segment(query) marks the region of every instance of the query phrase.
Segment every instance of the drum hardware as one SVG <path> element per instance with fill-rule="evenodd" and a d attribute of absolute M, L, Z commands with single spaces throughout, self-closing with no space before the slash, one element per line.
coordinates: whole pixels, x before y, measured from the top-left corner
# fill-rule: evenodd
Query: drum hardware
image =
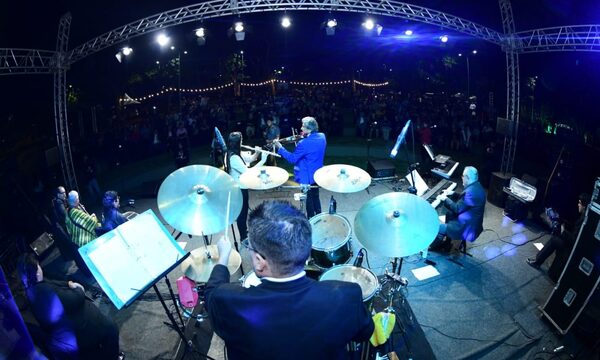
<path fill-rule="evenodd" d="M 312 260 L 316 266 L 323 269 L 327 269 L 333 266 L 347 263 L 352 257 L 351 227 L 350 223 L 344 216 L 337 214 L 322 213 L 312 217 L 309 221 L 312 229 L 312 239 L 311 254 Z"/>

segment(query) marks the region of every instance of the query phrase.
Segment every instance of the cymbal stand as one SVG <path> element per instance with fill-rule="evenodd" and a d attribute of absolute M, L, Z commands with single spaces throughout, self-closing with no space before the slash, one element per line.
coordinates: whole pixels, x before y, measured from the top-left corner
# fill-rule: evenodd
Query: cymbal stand
<path fill-rule="evenodd" d="M 385 277 L 385 282 L 381 285 L 385 285 L 387 282 L 391 283 L 387 292 L 383 292 L 384 294 L 384 298 L 388 304 L 388 307 L 384 311 L 393 313 L 394 311 L 392 304 L 395 294 L 399 292 L 404 287 L 408 286 L 408 279 L 400 276 L 403 260 L 402 258 L 395 257 L 392 262 L 392 272 L 388 272 L 386 268 Z"/>

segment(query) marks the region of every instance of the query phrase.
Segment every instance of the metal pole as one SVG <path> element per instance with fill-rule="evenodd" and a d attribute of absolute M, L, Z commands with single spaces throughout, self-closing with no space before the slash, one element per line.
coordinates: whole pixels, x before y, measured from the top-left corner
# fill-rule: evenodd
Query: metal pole
<path fill-rule="evenodd" d="M 470 96 L 470 66 L 469 57 L 467 54 L 466 58 L 467 70 L 467 98 L 471 97 Z"/>

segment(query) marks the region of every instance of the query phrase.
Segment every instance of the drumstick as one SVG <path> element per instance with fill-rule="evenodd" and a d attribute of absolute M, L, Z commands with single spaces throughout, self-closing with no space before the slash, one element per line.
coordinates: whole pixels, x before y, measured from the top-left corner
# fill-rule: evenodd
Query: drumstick
<path fill-rule="evenodd" d="M 230 208 L 231 192 L 228 192 L 228 197 L 227 202 L 226 213 L 225 224 L 226 224 L 224 236 L 225 239 L 228 239 L 228 230 L 229 226 L 228 222 L 230 213 Z"/>

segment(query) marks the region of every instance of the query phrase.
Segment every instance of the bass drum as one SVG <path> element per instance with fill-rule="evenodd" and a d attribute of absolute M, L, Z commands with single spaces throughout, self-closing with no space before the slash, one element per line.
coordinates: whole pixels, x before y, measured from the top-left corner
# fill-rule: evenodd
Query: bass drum
<path fill-rule="evenodd" d="M 363 301 L 368 308 L 371 305 L 372 299 L 379 289 L 379 283 L 376 275 L 371 270 L 364 268 L 351 265 L 338 265 L 324 272 L 318 281 L 332 280 L 336 280 L 355 283 L 359 285 L 362 291 L 362 295 Z"/>
<path fill-rule="evenodd" d="M 312 245 L 311 256 L 315 265 L 321 268 L 326 269 L 339 264 L 344 264 L 352 258 L 351 245 L 351 226 L 349 221 L 344 217 L 338 214 L 321 213 L 312 217 L 310 221 L 312 229 Z"/>

